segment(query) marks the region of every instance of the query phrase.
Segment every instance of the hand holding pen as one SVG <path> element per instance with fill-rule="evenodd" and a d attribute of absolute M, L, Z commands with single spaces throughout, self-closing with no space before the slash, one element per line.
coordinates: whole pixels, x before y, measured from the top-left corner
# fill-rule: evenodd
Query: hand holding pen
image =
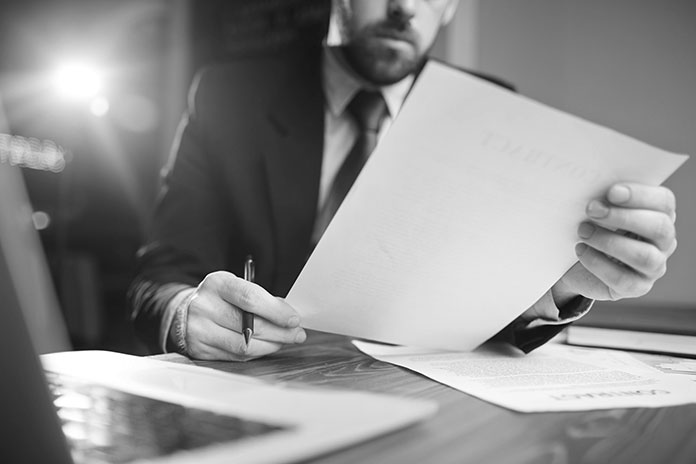
<path fill-rule="evenodd" d="M 282 298 L 276 297 L 255 282 L 256 268 L 253 260 L 249 256 L 244 262 L 243 279 L 227 271 L 219 271 L 208 274 L 195 290 L 190 298 L 185 335 L 187 346 L 186 354 L 194 359 L 243 361 L 271 354 L 286 344 L 303 343 L 306 338 L 306 333 L 300 326 L 299 314 Z"/>

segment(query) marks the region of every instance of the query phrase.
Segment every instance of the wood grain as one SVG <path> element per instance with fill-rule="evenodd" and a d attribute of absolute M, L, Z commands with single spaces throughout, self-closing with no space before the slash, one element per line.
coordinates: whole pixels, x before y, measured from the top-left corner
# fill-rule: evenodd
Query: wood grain
<path fill-rule="evenodd" d="M 192 361 L 182 356 L 170 354 L 156 357 L 166 361 L 189 363 L 269 380 L 332 388 L 353 389 L 432 399 L 439 403 L 440 409 L 435 417 L 411 427 L 311 461 L 315 463 L 412 463 L 581 464 L 655 464 L 696 464 L 696 405 L 654 409 L 622 409 L 586 412 L 525 414 L 513 412 L 485 402 L 426 378 L 420 374 L 373 359 L 359 352 L 346 337 L 309 331 L 308 341 L 301 345 L 291 346 L 271 356 L 243 363 Z"/>

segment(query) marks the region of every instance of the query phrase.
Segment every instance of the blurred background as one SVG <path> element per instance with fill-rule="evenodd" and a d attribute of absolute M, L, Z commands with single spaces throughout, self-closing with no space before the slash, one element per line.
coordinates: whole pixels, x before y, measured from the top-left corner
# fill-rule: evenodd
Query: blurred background
<path fill-rule="evenodd" d="M 167 157 L 195 69 L 208 62 L 276 49 L 299 35 L 320 32 L 328 12 L 327 0 L 238 1 L 138 0 L 0 0 L 0 97 L 7 122 L 7 131 L 0 126 L 0 148 L 5 162 L 11 155 L 13 164 L 20 164 L 34 209 L 34 222 L 40 234 L 74 348 L 101 348 L 133 353 L 143 352 L 128 323 L 125 293 L 134 271 L 134 257 L 147 226 L 157 188 L 159 171 Z"/>
<path fill-rule="evenodd" d="M 73 345 L 77 348 L 102 348 L 137 354 L 145 353 L 128 324 L 125 291 L 133 276 L 135 252 L 142 241 L 157 189 L 159 170 L 166 159 L 193 74 L 203 64 L 276 49 L 301 35 L 322 33 L 330 0 L 1 0 L 0 5 L 0 94 L 7 122 L 5 131 L 0 124 L 0 154 L 21 166 L 35 211 L 33 220 L 40 234 Z M 462 66 L 494 74 L 514 83 L 523 94 L 671 151 L 696 154 L 696 27 L 696 3 L 691 0 L 463 0 L 452 24 L 440 36 L 434 50 L 435 56 Z M 679 251 L 671 260 L 669 273 L 640 304 L 696 310 L 696 181 L 696 161 L 691 160 L 668 183 L 679 197 Z"/>

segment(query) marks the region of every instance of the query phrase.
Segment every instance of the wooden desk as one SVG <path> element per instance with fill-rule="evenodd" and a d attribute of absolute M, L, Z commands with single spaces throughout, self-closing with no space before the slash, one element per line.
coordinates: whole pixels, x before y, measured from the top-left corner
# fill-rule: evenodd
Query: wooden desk
<path fill-rule="evenodd" d="M 696 464 L 696 405 L 656 409 L 626 409 L 565 413 L 521 414 L 495 406 L 440 384 L 413 372 L 368 357 L 351 345 L 349 338 L 310 331 L 308 341 L 301 345 L 289 347 L 272 356 L 244 363 L 191 361 L 179 355 L 160 355 L 158 359 L 188 363 L 271 380 L 309 385 L 363 390 L 432 399 L 439 403 L 440 409 L 435 417 L 411 427 L 311 461 L 315 463 L 339 464 L 344 463 L 477 463 L 516 464 L 561 463 L 662 464 L 675 463 Z"/>

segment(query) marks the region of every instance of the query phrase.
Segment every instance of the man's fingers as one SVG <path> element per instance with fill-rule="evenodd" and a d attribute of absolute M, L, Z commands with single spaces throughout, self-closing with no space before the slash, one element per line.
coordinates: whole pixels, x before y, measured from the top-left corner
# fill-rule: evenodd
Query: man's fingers
<path fill-rule="evenodd" d="M 635 238 L 605 229 L 589 222 L 584 222 L 578 229 L 578 234 L 586 244 L 610 257 L 616 259 L 644 275 L 654 279 L 661 277 L 665 273 L 667 256 L 652 244 Z"/>
<path fill-rule="evenodd" d="M 226 329 L 208 320 L 200 320 L 188 326 L 187 337 L 189 355 L 197 359 L 242 361 L 264 356 L 277 351 L 282 347 L 281 343 L 252 338 L 250 345 L 246 345 L 243 337 L 240 333 Z"/>
<path fill-rule="evenodd" d="M 253 343 L 250 342 L 249 347 L 243 352 L 232 352 L 219 347 L 201 343 L 199 353 L 190 355 L 196 359 L 205 360 L 230 361 L 247 361 L 269 355 L 279 350 L 282 345 L 257 340 Z"/>
<path fill-rule="evenodd" d="M 238 308 L 255 314 L 279 326 L 290 328 L 298 327 L 300 323 L 299 317 L 293 308 L 282 299 L 273 296 L 260 286 L 256 284 L 237 277 L 228 272 L 215 272 L 207 276 L 201 285 L 213 290 L 225 301 Z"/>
<path fill-rule="evenodd" d="M 633 297 L 642 296 L 650 290 L 654 281 L 653 279 L 649 279 L 632 269 L 616 261 L 611 259 L 603 253 L 583 243 L 576 244 L 576 254 L 581 264 L 589 271 L 605 284 L 608 290 L 608 299 L 615 300 L 625 297 Z"/>
<path fill-rule="evenodd" d="M 287 344 L 302 343 L 306 340 L 306 333 L 301 327 L 287 328 L 280 327 L 262 318 L 256 318 L 254 325 L 254 333 L 253 338 L 262 340 Z"/>
<path fill-rule="evenodd" d="M 676 231 L 673 221 L 666 213 L 654 210 L 611 207 L 597 199 L 588 204 L 587 215 L 592 221 L 607 229 L 614 230 L 621 230 L 633 233 L 654 244 L 662 251 L 673 249 L 676 235 Z"/>
<path fill-rule="evenodd" d="M 241 334 L 242 316 L 240 309 L 222 299 L 216 294 L 209 292 L 203 292 L 192 299 L 189 308 L 189 325 L 194 324 L 198 318 L 210 321 L 224 329 Z M 301 327 L 280 327 L 260 316 L 256 316 L 254 324 L 254 338 L 262 339 L 266 341 L 281 343 L 303 343 L 307 335 Z M 205 340 L 207 335 L 201 332 L 198 336 Z"/>
<path fill-rule="evenodd" d="M 607 193 L 607 200 L 612 204 L 626 208 L 645 209 L 663 212 L 674 222 L 676 215 L 676 201 L 674 193 L 668 188 L 660 186 L 652 186 L 634 183 L 620 183 L 612 186 Z"/>

